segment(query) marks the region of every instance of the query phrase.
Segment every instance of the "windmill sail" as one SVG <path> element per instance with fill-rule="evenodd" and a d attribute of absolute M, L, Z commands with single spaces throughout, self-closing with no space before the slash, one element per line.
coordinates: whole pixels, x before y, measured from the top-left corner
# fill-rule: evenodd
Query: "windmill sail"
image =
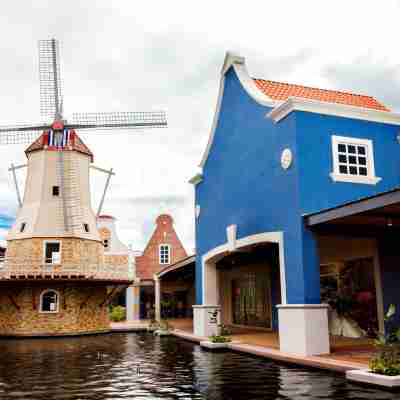
<path fill-rule="evenodd" d="M 48 117 L 60 119 L 61 115 L 62 94 L 61 91 L 60 66 L 59 57 L 59 45 L 58 41 L 54 39 L 48 40 L 39 40 L 39 68 L 40 90 L 40 109 L 42 117 Z"/>

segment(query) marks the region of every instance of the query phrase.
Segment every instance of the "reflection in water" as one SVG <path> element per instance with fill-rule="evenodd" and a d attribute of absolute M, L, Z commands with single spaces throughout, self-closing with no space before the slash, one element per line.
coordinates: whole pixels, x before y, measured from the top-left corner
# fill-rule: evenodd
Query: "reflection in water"
<path fill-rule="evenodd" d="M 301 399 L 305 400 L 324 399 L 352 399 L 395 400 L 398 395 L 348 384 L 340 375 L 283 366 L 270 361 L 229 352 L 213 353 L 201 350 L 199 346 L 176 338 L 161 338 L 146 334 L 120 334 L 116 334 L 75 338 L 7 340 L 0 340 L 0 399 L 46 399 L 83 399 L 87 400 L 100 399 L 219 399 L 223 400 L 260 399 Z"/>

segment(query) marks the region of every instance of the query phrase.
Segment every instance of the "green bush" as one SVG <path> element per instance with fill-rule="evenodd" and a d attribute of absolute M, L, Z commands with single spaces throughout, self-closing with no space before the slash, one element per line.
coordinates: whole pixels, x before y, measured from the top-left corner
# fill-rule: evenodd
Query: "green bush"
<path fill-rule="evenodd" d="M 111 308 L 110 315 L 110 319 L 114 322 L 118 322 L 122 321 L 126 319 L 126 312 L 125 307 L 121 306 L 115 306 Z"/>
<path fill-rule="evenodd" d="M 370 361 L 369 365 L 371 372 L 382 375 L 393 376 L 400 375 L 400 328 L 396 326 L 393 321 L 396 310 L 394 305 L 391 305 L 385 317 L 386 326 L 385 329 L 385 334 L 379 334 L 378 338 L 375 342 L 375 345 L 378 350 L 378 354 Z"/>
<path fill-rule="evenodd" d="M 213 343 L 226 343 L 231 341 L 231 338 L 225 336 L 217 335 L 213 335 L 211 336 L 210 337 L 210 341 Z"/>

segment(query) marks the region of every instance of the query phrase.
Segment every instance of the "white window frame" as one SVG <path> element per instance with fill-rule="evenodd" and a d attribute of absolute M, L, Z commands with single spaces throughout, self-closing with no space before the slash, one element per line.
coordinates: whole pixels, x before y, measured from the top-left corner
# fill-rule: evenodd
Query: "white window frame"
<path fill-rule="evenodd" d="M 332 159 L 333 170 L 330 174 L 331 179 L 336 182 L 342 182 L 366 184 L 376 185 L 382 178 L 374 176 L 375 174 L 373 144 L 372 140 L 332 135 L 331 139 L 332 153 Z M 365 176 L 345 174 L 339 172 L 339 162 L 338 145 L 343 143 L 347 145 L 352 144 L 356 146 L 359 145 L 366 147 L 366 161 L 367 175 Z"/>
<path fill-rule="evenodd" d="M 40 296 L 39 309 L 39 313 L 48 314 L 52 314 L 59 313 L 60 295 L 60 294 L 57 290 L 53 289 L 46 289 L 41 292 Z M 49 292 L 55 292 L 57 296 L 56 309 L 52 311 L 44 311 L 42 307 L 43 307 L 43 295 Z"/>
<path fill-rule="evenodd" d="M 59 265 L 61 264 L 62 246 L 62 242 L 58 240 L 45 240 L 43 243 L 43 261 L 44 265 L 50 266 L 55 265 Z M 60 262 L 56 263 L 47 263 L 46 260 L 46 245 L 49 243 L 57 243 L 59 244 L 60 252 L 59 250 L 60 256 Z"/>
<path fill-rule="evenodd" d="M 171 246 L 168 244 L 160 244 L 159 247 L 159 264 L 162 265 L 169 265 L 171 262 Z M 168 249 L 168 258 L 167 262 L 162 262 L 161 251 L 162 247 L 167 247 Z"/>

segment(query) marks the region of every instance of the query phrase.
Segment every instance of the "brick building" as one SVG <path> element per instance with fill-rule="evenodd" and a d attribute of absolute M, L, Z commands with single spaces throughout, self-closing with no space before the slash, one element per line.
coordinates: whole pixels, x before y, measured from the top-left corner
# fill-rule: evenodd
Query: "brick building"
<path fill-rule="evenodd" d="M 180 261 L 188 256 L 173 226 L 173 220 L 171 216 L 166 214 L 157 216 L 155 229 L 146 246 L 143 252 L 140 256 L 135 257 L 136 273 L 136 283 L 128 289 L 126 303 L 127 301 L 127 313 L 128 319 L 145 319 L 153 316 L 155 299 L 154 290 L 154 274 L 158 273 L 162 268 Z"/>

